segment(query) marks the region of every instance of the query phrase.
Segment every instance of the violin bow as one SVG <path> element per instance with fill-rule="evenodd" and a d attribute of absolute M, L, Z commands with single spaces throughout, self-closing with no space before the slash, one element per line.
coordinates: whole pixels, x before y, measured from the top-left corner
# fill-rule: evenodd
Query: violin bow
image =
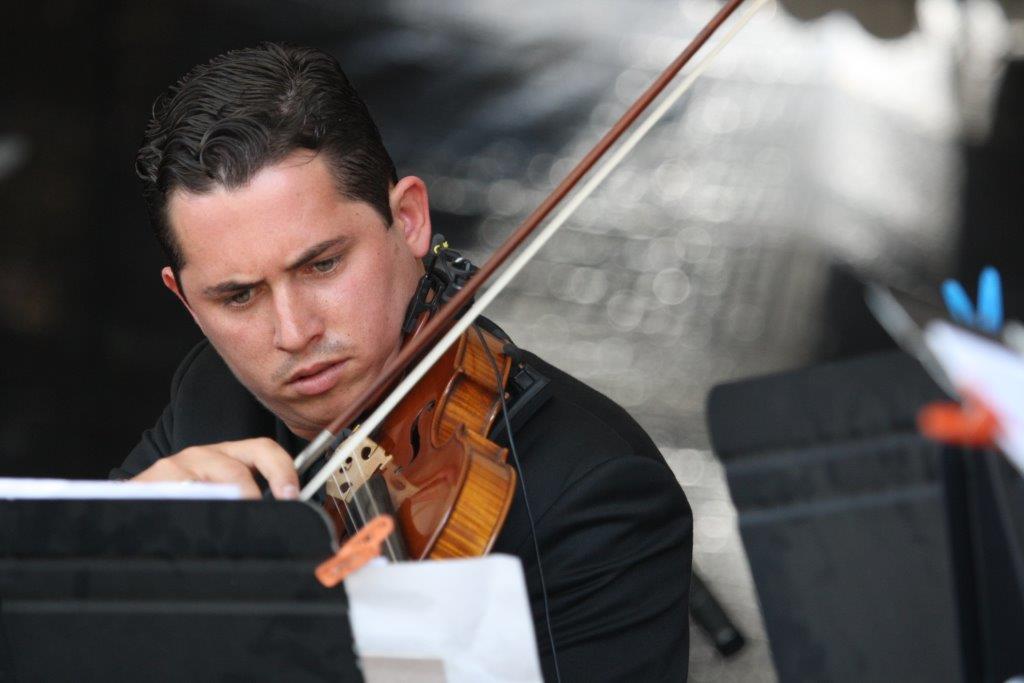
<path fill-rule="evenodd" d="M 301 475 L 328 449 L 336 450 L 330 459 L 299 493 L 302 500 L 310 499 L 335 471 L 379 425 L 435 363 L 462 335 L 521 270 L 676 102 L 682 97 L 722 50 L 769 0 L 752 0 L 743 14 L 725 35 L 606 159 L 606 154 L 745 0 L 729 0 L 676 58 L 640 96 L 614 125 L 548 196 L 523 222 L 457 294 L 434 315 L 419 333 L 407 341 L 396 358 L 358 398 L 296 457 L 295 466 Z M 580 182 L 603 159 L 602 163 L 554 217 L 500 274 L 493 283 L 453 325 L 455 315 L 468 305 L 480 289 Z M 417 363 L 367 418 L 343 441 L 338 434 L 385 394 L 405 369 L 418 359 Z"/>

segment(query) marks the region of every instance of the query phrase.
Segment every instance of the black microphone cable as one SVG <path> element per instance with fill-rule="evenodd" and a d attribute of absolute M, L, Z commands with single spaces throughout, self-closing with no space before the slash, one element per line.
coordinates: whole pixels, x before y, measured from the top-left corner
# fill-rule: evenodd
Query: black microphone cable
<path fill-rule="evenodd" d="M 548 595 L 534 521 L 529 501 L 523 469 L 520 463 L 516 449 L 502 382 L 502 374 L 479 326 L 474 324 L 473 328 L 485 350 L 496 377 L 502 409 L 502 413 L 505 424 L 509 442 L 509 449 L 519 475 L 519 481 L 530 526 L 532 539 L 537 560 L 537 567 L 542 591 L 545 619 L 554 666 L 556 681 L 561 683 L 557 654 L 551 622 Z"/>

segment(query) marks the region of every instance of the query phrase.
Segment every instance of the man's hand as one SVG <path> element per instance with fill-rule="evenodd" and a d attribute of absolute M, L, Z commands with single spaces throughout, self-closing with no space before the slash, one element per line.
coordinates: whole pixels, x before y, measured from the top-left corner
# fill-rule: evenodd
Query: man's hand
<path fill-rule="evenodd" d="M 163 458 L 135 477 L 131 481 L 199 481 L 221 483 L 233 483 L 239 485 L 243 496 L 249 498 L 259 498 L 260 491 L 253 474 L 259 472 L 267 481 L 275 497 L 279 499 L 296 499 L 298 494 L 298 480 L 291 456 L 279 445 L 268 437 L 251 439 L 187 448 L 174 455 Z"/>

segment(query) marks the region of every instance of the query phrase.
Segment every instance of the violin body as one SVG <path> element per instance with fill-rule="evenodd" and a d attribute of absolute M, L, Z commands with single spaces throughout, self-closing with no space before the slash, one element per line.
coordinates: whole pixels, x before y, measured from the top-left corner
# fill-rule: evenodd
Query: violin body
<path fill-rule="evenodd" d="M 396 531 L 403 539 L 408 559 L 434 559 L 482 556 L 489 551 L 502 527 L 515 492 L 516 472 L 507 462 L 507 450 L 486 438 L 498 415 L 512 361 L 503 351 L 503 342 L 490 333 L 475 328 L 467 331 L 403 400 L 376 432 L 373 441 L 391 457 L 372 477 L 383 477 L 390 500 L 384 502 L 395 517 Z M 327 510 L 340 508 L 328 499 Z"/>

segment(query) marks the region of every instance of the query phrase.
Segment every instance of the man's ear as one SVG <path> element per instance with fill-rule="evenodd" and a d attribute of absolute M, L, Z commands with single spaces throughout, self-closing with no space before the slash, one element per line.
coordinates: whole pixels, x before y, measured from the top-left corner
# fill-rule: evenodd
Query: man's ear
<path fill-rule="evenodd" d="M 423 258 L 429 251 L 431 239 L 431 225 L 428 196 L 426 186 L 420 178 L 413 176 L 405 176 L 390 191 L 389 198 L 395 228 L 401 230 L 404 240 L 416 258 Z"/>
<path fill-rule="evenodd" d="M 174 294 L 185 307 L 193 318 L 197 325 L 202 329 L 202 326 L 197 316 L 185 297 L 174 273 L 170 267 L 165 266 L 161 271 L 161 276 L 164 286 Z"/>

